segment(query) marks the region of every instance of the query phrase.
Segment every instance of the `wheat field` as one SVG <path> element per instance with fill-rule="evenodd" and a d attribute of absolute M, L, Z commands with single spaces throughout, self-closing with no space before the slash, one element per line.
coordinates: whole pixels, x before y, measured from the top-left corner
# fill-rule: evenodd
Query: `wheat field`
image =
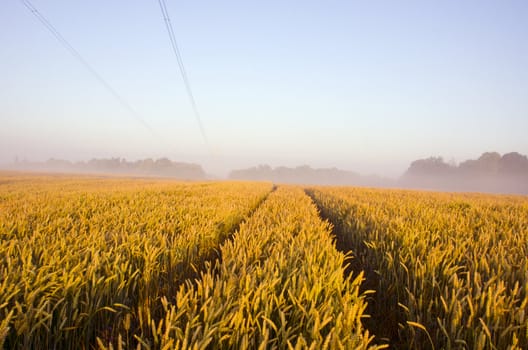
<path fill-rule="evenodd" d="M 528 201 L 527 197 L 468 194 L 456 194 L 387 190 L 342 188 L 316 188 L 307 191 L 317 204 L 323 216 L 335 223 L 342 249 L 354 252 L 356 265 L 368 272 L 368 286 L 378 292 L 370 299 L 373 328 L 379 336 L 387 337 L 402 348 L 473 349 L 528 349 L 528 321 L 526 317 L 528 301 Z"/>
<path fill-rule="evenodd" d="M 0 348 L 13 349 L 372 349 L 388 347 L 406 349 L 519 349 L 528 348 L 528 256 L 528 197 L 442 193 L 338 187 L 310 187 L 279 185 L 263 182 L 181 182 L 153 179 L 11 173 L 0 173 Z"/>

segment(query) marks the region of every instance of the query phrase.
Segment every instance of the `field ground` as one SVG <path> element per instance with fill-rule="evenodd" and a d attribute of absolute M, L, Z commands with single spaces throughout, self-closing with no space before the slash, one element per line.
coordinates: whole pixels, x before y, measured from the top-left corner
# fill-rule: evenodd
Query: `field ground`
<path fill-rule="evenodd" d="M 139 348 L 144 349 L 360 349 L 389 347 L 407 349 L 528 349 L 528 197 L 370 189 L 346 187 L 302 187 L 253 182 L 180 182 L 156 179 L 5 173 L 0 173 L 0 348 L 101 349 Z"/>

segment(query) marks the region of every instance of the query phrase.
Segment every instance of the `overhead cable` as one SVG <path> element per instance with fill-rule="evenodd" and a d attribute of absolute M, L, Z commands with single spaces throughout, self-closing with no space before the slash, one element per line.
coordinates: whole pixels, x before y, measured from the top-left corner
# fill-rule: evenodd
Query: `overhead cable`
<path fill-rule="evenodd" d="M 194 115 L 199 127 L 201 134 L 206 145 L 210 153 L 212 153 L 211 147 L 203 125 L 191 87 L 191 85 L 186 71 L 176 39 L 171 21 L 167 9 L 166 5 L 165 0 L 158 0 L 159 5 L 161 10 L 172 48 L 177 60 L 178 65 L 185 87 Z"/>
<path fill-rule="evenodd" d="M 159 139 L 159 136 L 142 117 L 107 81 L 86 61 L 83 57 L 61 34 L 51 23 L 51 22 L 40 13 L 29 0 L 20 0 L 25 6 L 46 28 L 68 52 L 84 66 L 92 75 L 117 101 L 128 113 L 132 117 L 150 131 L 152 135 Z"/>

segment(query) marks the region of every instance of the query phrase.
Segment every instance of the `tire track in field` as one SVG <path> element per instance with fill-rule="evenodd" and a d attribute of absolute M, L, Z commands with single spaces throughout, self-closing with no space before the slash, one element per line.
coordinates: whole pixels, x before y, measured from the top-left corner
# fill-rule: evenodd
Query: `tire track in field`
<path fill-rule="evenodd" d="M 346 261 L 345 274 L 354 278 L 363 270 L 365 279 L 361 287 L 361 293 L 368 291 L 373 291 L 374 293 L 368 295 L 366 299 L 368 303 L 366 313 L 371 317 L 364 319 L 363 323 L 365 328 L 375 335 L 375 342 L 381 344 L 385 344 L 389 343 L 390 348 L 400 348 L 397 344 L 401 343 L 398 330 L 398 323 L 400 319 L 399 308 L 396 301 L 384 299 L 380 287 L 381 277 L 374 267 L 362 264 L 359 257 L 369 255 L 368 247 L 364 245 L 360 247 L 354 246 L 348 236 L 354 233 L 347 229 L 344 222 L 338 219 L 329 212 L 316 198 L 314 189 L 305 188 L 304 191 L 318 209 L 321 219 L 327 221 L 333 225 L 332 233 L 335 238 L 336 249 L 346 254 L 352 253 L 352 259 Z"/>
<path fill-rule="evenodd" d="M 156 327 L 151 334 L 143 334 L 135 338 L 143 344 L 153 341 L 154 348 L 178 347 L 182 344 L 190 348 L 292 348 L 345 348 L 352 349 L 383 348 L 370 345 L 374 337 L 360 324 L 366 305 L 364 296 L 359 293 L 361 279 L 346 280 L 343 268 L 346 257 L 335 248 L 329 223 L 322 220 L 311 198 L 307 196 L 300 186 L 279 186 L 245 222 L 233 236 L 222 244 L 220 257 L 195 280 L 188 280 L 178 291 L 175 302 L 165 301 L 165 317 L 155 323 Z"/>
<path fill-rule="evenodd" d="M 222 245 L 226 242 L 232 239 L 234 234 L 239 230 L 241 225 L 249 220 L 253 215 L 266 201 L 272 193 L 276 191 L 277 185 L 273 184 L 271 190 L 252 208 L 248 212 L 244 217 L 229 228 L 229 229 L 218 242 L 216 246 L 211 248 L 209 252 L 205 253 L 200 260 L 199 264 L 192 273 L 182 279 L 177 285 L 175 290 L 179 289 L 179 286 L 189 280 L 193 281 L 199 278 L 200 274 L 206 270 L 209 265 L 221 264 L 222 261 L 221 250 Z"/>
<path fill-rule="evenodd" d="M 171 303 L 176 303 L 176 296 L 179 289 L 186 284 L 190 283 L 196 285 L 200 279 L 202 274 L 209 270 L 212 267 L 211 271 L 216 273 L 217 267 L 222 263 L 221 248 L 227 241 L 231 240 L 233 236 L 239 229 L 242 224 L 250 219 L 253 215 L 268 199 L 271 194 L 276 191 L 277 187 L 274 183 L 270 190 L 239 220 L 233 224 L 224 232 L 220 233 L 221 237 L 215 245 L 206 251 L 200 254 L 193 259 L 188 261 L 182 261 L 173 267 L 177 270 L 181 270 L 179 278 L 169 285 L 167 290 L 160 291 L 154 296 L 155 304 L 150 306 L 146 312 L 151 313 L 145 318 L 157 324 L 164 318 L 164 307 L 161 301 L 164 297 Z M 139 333 L 148 338 L 152 339 L 152 329 L 148 321 L 146 327 L 139 319 L 133 319 L 129 327 Z M 116 341 L 114 336 L 106 336 L 99 331 L 96 338 L 101 338 L 103 344 L 111 344 Z M 133 338 L 133 332 L 131 332 L 126 341 L 129 346 L 132 344 L 133 349 L 140 345 L 137 340 Z M 219 223 L 219 230 L 222 231 L 224 223 Z M 90 343 L 97 344 L 94 338 Z M 116 323 L 118 324 L 122 323 L 123 319 Z M 192 269 L 187 268 L 191 265 Z"/>

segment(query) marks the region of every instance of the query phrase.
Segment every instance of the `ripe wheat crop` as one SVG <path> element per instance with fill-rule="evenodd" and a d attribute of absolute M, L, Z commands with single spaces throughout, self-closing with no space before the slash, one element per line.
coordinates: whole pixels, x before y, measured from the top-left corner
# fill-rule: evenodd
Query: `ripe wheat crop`
<path fill-rule="evenodd" d="M 528 349 L 528 201 L 525 197 L 320 187 L 307 189 L 252 182 L 219 182 L 185 183 L 166 180 L 70 176 L 31 175 L 0 173 L 0 348 L 13 349 L 47 348 L 52 349 L 371 349 L 386 347 L 424 349 Z"/>
<path fill-rule="evenodd" d="M 371 325 L 377 336 L 386 336 L 401 348 L 474 349 L 528 349 L 528 321 L 526 317 L 528 301 L 528 200 L 524 197 L 469 194 L 443 194 L 439 193 L 345 188 L 317 188 L 308 191 L 320 208 L 323 216 L 329 218 L 335 225 L 342 249 L 352 251 L 356 258 L 355 266 L 366 270 L 369 287 L 376 289 L 376 295 L 370 301 L 373 317 Z"/>
<path fill-rule="evenodd" d="M 151 327 L 159 332 L 153 344 L 144 339 L 143 344 L 156 348 L 199 349 L 357 349 L 376 348 L 370 345 L 372 338 L 362 325 L 366 303 L 359 290 L 362 279 L 361 273 L 353 280 L 345 278 L 344 269 L 345 256 L 335 249 L 328 224 L 321 220 L 314 205 L 301 189 L 280 186 L 241 227 L 231 240 L 221 246 L 221 261 L 204 272 L 199 280 L 184 284 L 178 292 L 175 304 L 165 303 L 166 318 Z"/>
<path fill-rule="evenodd" d="M 164 181 L 51 177 L 23 177 L 3 176 L 0 181 L 0 342 L 7 348 L 87 348 L 95 343 L 96 337 L 110 342 L 122 331 L 146 334 L 150 331 L 150 320 L 163 312 L 162 298 L 176 293 L 178 285 L 194 274 L 207 259 L 215 256 L 219 245 L 251 211 L 255 209 L 271 190 L 271 183 L 215 183 L 189 184 Z"/>

